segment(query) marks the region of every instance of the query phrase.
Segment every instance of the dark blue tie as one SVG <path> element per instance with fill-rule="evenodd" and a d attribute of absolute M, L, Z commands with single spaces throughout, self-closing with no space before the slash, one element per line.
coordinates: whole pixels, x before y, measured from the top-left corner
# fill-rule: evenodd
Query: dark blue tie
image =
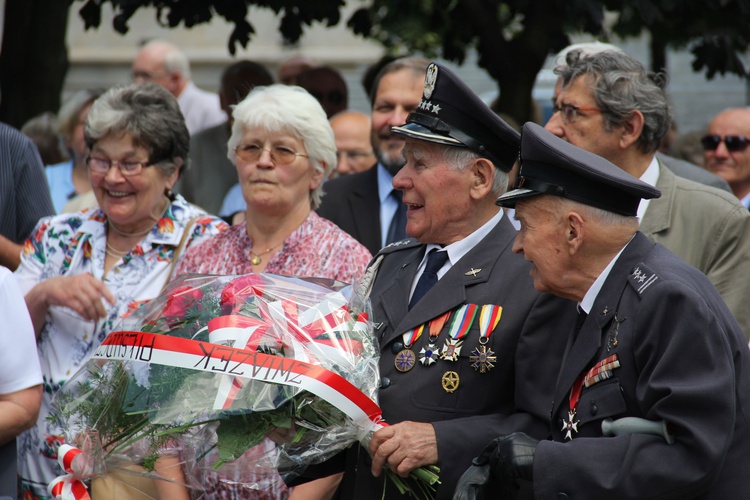
<path fill-rule="evenodd" d="M 423 273 L 419 279 L 409 304 L 409 310 L 436 284 L 438 280 L 437 273 L 444 265 L 448 258 L 448 253 L 445 251 L 440 251 L 433 249 L 429 253 L 427 262 Z"/>
<path fill-rule="evenodd" d="M 397 209 L 390 223 L 386 240 L 386 244 L 388 244 L 402 240 L 406 237 L 405 229 L 406 225 L 406 207 L 402 202 L 402 195 L 401 191 L 393 189 L 390 194 L 397 202 Z"/>

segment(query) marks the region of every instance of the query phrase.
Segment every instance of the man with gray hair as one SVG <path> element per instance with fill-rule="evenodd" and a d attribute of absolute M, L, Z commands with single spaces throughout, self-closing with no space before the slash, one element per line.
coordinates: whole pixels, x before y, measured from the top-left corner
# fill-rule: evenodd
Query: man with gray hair
<path fill-rule="evenodd" d="M 744 304 L 750 293 L 750 266 L 745 265 L 750 259 L 750 214 L 730 193 L 679 177 L 666 168 L 655 153 L 671 122 L 670 110 L 662 78 L 650 72 L 638 61 L 624 52 L 610 50 L 587 55 L 579 49 L 567 53 L 565 65 L 559 65 L 555 70 L 561 78 L 561 87 L 555 102 L 554 113 L 545 128 L 559 137 L 581 148 L 602 156 L 633 176 L 659 189 L 663 194 L 660 199 L 641 201 L 637 215 L 640 220 L 640 231 L 652 240 L 662 244 L 708 276 L 737 319 L 746 335 L 750 335 L 750 309 Z"/>
<path fill-rule="evenodd" d="M 165 88 L 176 97 L 181 110 L 184 116 L 188 130 L 191 135 L 207 128 L 217 125 L 226 121 L 226 117 L 221 108 L 218 95 L 204 91 L 195 86 L 191 80 L 190 65 L 187 56 L 177 47 L 173 44 L 162 40 L 153 40 L 142 46 L 132 64 L 132 73 L 133 81 L 137 83 L 154 82 Z"/>

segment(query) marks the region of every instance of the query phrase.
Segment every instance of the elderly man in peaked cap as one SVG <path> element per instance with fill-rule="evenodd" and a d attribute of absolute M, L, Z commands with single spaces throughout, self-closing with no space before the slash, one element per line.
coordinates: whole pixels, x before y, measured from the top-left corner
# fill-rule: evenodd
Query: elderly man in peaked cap
<path fill-rule="evenodd" d="M 503 206 L 515 206 L 521 227 L 512 249 L 534 265 L 532 273 L 536 289 L 579 301 L 579 321 L 569 326 L 570 336 L 552 405 L 551 440 L 540 441 L 519 432 L 493 440 L 463 477 L 455 498 L 481 498 L 481 473 L 491 470 L 493 480 L 508 487 L 520 480 L 532 480 L 535 499 L 695 498 L 708 499 L 750 498 L 750 420 L 750 352 L 739 325 L 707 277 L 638 231 L 636 214 L 641 199 L 659 198 L 660 192 L 600 157 L 565 142 L 534 124 L 526 124 L 522 130 L 521 161 L 518 186 L 497 200 Z"/>
<path fill-rule="evenodd" d="M 507 188 L 507 173 L 517 159 L 520 134 L 498 117 L 447 68 L 433 63 L 428 66 L 423 96 L 417 110 L 409 115 L 406 124 L 392 129 L 406 138 L 403 152 L 406 162 L 393 181 L 408 209 L 406 232 L 411 238 L 389 245 L 377 254 L 364 280 L 372 278 L 370 295 L 380 348 L 381 386 L 378 399 L 388 426 L 375 432 L 368 450 L 359 449 L 354 488 L 346 498 L 401 498 L 399 492 L 387 481 L 383 490 L 384 467 L 404 477 L 420 466 L 436 464 L 441 468 L 437 499 L 451 499 L 458 478 L 491 438 L 499 434 L 523 429 L 532 436 L 546 436 L 550 404 L 565 340 L 547 331 L 554 319 L 574 321 L 575 304 L 534 290 L 529 274 L 530 266 L 510 248 L 516 231 L 495 201 Z"/>

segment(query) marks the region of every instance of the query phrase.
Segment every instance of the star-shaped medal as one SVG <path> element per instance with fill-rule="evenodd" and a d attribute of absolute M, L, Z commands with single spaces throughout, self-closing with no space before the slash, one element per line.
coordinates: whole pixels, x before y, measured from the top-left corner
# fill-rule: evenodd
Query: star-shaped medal
<path fill-rule="evenodd" d="M 443 346 L 440 357 L 444 360 L 451 361 L 457 361 L 460 354 L 461 349 L 463 341 L 461 340 L 449 339 L 445 339 L 445 346 Z"/>
<path fill-rule="evenodd" d="M 439 358 L 439 353 L 437 347 L 433 344 L 428 344 L 427 347 L 423 347 L 420 352 L 419 360 L 422 365 L 429 366 L 435 363 Z"/>
<path fill-rule="evenodd" d="M 568 416 L 568 421 L 563 421 L 562 429 L 560 430 L 566 431 L 564 439 L 568 440 L 572 440 L 573 436 L 572 432 L 578 432 L 578 425 L 580 422 L 580 420 L 575 420 L 576 414 L 575 410 L 570 410 Z"/>
<path fill-rule="evenodd" d="M 497 359 L 494 352 L 485 345 L 481 345 L 474 349 L 470 358 L 473 368 L 481 373 L 486 373 L 493 367 Z"/>

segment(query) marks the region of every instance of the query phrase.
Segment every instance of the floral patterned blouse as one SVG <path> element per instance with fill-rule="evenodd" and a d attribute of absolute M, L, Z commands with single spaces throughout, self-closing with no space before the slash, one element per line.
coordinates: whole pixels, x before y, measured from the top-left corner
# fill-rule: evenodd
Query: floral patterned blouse
<path fill-rule="evenodd" d="M 291 276 L 324 277 L 350 283 L 361 279 L 372 256 L 366 248 L 333 223 L 312 212 L 307 218 L 284 242 L 282 249 L 273 256 L 265 268 L 265 273 Z M 234 275 L 254 272 L 248 256 L 253 247 L 244 224 L 240 224 L 193 248 L 181 259 L 175 271 L 175 276 L 187 273 Z"/>
<path fill-rule="evenodd" d="M 17 438 L 20 499 L 51 499 L 46 489 L 47 483 L 63 473 L 56 462 L 56 450 L 62 439 L 62 432 L 46 419 L 53 396 L 63 385 L 90 357 L 106 336 L 117 327 L 119 320 L 133 312 L 138 306 L 157 296 L 170 277 L 172 257 L 189 222 L 194 218 L 183 252 L 227 228 L 224 222 L 189 204 L 179 195 L 148 235 L 104 275 L 104 265 L 106 248 L 107 216 L 99 209 L 59 215 L 41 219 L 31 236 L 25 243 L 20 265 L 15 275 L 24 295 L 41 281 L 52 277 L 90 273 L 103 282 L 117 299 L 113 307 L 103 300 L 109 316 L 96 322 L 84 320 L 70 309 L 59 306 L 50 307 L 38 341 L 38 350 L 44 379 L 44 396 L 37 425 Z"/>
<path fill-rule="evenodd" d="M 311 212 L 305 221 L 284 242 L 282 249 L 268 261 L 264 273 L 293 276 L 322 277 L 350 283 L 361 279 L 372 256 L 367 249 L 333 223 Z M 234 476 L 247 477 L 251 462 L 256 464 L 260 457 L 273 453 L 274 445 L 268 438 L 260 444 L 249 450 L 231 467 L 226 467 L 219 473 L 203 469 L 195 470 L 200 477 L 192 478 L 205 488 L 199 495 L 202 500 L 282 500 L 288 497 L 288 490 L 280 476 L 268 473 L 255 475 L 256 484 L 251 487 L 243 487 Z M 190 273 L 213 274 L 246 274 L 254 271 L 248 257 L 253 248 L 244 224 L 240 224 L 191 249 L 180 261 L 174 275 Z"/>

